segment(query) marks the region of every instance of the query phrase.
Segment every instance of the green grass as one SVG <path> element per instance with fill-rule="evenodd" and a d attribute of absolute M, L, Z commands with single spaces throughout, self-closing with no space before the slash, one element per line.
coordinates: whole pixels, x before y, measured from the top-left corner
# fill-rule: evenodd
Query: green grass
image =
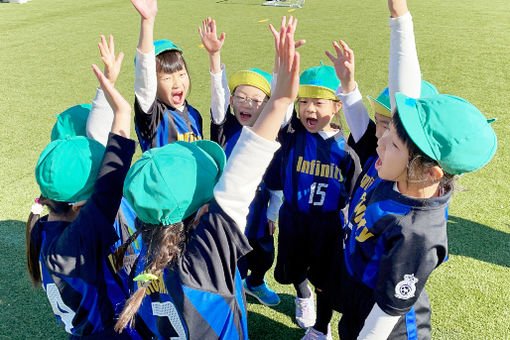
<path fill-rule="evenodd" d="M 0 339 L 63 339 L 67 336 L 55 321 L 42 290 L 35 290 L 31 287 L 25 267 L 24 225 L 32 201 L 39 193 L 33 174 L 38 155 L 48 142 L 56 114 L 75 104 L 90 102 L 98 86 L 89 64 L 101 63 L 96 45 L 100 34 L 115 35 L 117 50 L 126 52 L 125 63 L 116 87 L 132 102 L 134 73 L 133 56 L 138 37 L 139 17 L 128 0 L 92 0 L 86 1 L 34 0 L 26 5 L 0 4 L 0 119 L 2 123 L 0 165 L 0 302 Z M 499 149 L 491 163 L 479 172 L 463 176 L 459 183 L 469 190 L 456 194 L 451 204 L 449 226 L 450 260 L 433 273 L 427 285 L 433 308 L 433 339 L 508 339 L 510 335 L 510 232 L 509 137 L 508 90 L 510 86 L 510 13 L 507 0 L 483 1 L 413 1 L 409 3 L 414 18 L 419 57 L 424 78 L 436 85 L 440 92 L 454 94 L 469 100 L 489 117 L 499 117 L 494 126 L 499 139 Z M 271 71 L 273 59 L 273 41 L 267 27 L 268 23 L 278 24 L 282 15 L 288 15 L 288 8 L 260 7 L 261 0 L 187 1 L 161 0 L 154 38 L 170 38 L 183 48 L 192 78 L 192 92 L 188 100 L 201 111 L 208 131 L 209 89 L 208 58 L 200 43 L 197 27 L 205 16 L 215 17 L 220 29 L 228 34 L 222 53 L 228 76 L 238 69 L 256 67 Z M 324 53 L 334 39 L 345 39 L 356 52 L 356 77 L 363 94 L 377 95 L 386 85 L 389 42 L 388 14 L 385 1 L 308 0 L 303 8 L 292 12 L 300 21 L 297 36 L 308 41 L 302 48 L 302 69 L 328 61 Z M 282 297 L 282 304 L 274 309 L 261 306 L 249 299 L 249 331 L 252 339 L 299 339 L 303 333 L 293 322 L 293 292 L 290 287 L 276 284 L 269 273 L 266 278 Z M 335 315 L 334 330 L 339 316 Z"/>

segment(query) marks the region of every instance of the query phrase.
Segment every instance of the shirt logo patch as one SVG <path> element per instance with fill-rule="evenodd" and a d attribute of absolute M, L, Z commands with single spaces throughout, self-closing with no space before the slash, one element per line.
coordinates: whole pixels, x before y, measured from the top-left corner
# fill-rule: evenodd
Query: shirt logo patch
<path fill-rule="evenodd" d="M 405 274 L 404 276 L 404 280 L 400 281 L 395 287 L 395 297 L 403 300 L 407 300 L 415 296 L 416 286 L 415 288 L 415 283 L 418 282 L 418 279 L 414 277 L 414 274 Z"/>

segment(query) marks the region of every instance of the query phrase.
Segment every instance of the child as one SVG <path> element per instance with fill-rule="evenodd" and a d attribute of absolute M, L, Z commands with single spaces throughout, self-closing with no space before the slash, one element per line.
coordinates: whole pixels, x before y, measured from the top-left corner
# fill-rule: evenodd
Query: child
<path fill-rule="evenodd" d="M 341 339 L 396 339 L 409 338 L 430 339 L 430 305 L 424 287 L 430 273 L 444 261 L 447 255 L 446 211 L 453 189 L 454 175 L 477 170 L 488 162 L 496 152 L 496 136 L 483 116 L 474 106 L 459 97 L 440 95 L 416 100 L 397 92 L 396 97 L 397 112 L 388 130 L 378 142 L 376 167 L 382 182 L 371 191 L 362 196 L 355 209 L 346 232 L 344 266 L 340 267 L 341 285 L 336 291 L 343 315 L 338 327 Z"/>
<path fill-rule="evenodd" d="M 96 338 L 140 339 L 137 331 L 131 330 L 118 334 L 113 330 L 114 322 L 127 297 L 126 277 L 122 270 L 116 271 L 112 256 L 112 246 L 119 238 L 113 226 L 122 195 L 122 185 L 135 149 L 135 143 L 129 139 L 131 112 L 130 106 L 115 90 L 97 67 L 92 66 L 115 112 L 111 133 L 106 148 L 96 141 L 80 136 L 52 141 L 45 149 L 37 164 L 35 173 L 41 192 L 40 202 L 48 206 L 51 213 L 39 219 L 39 214 L 31 213 L 27 223 L 27 256 L 29 273 L 35 286 L 42 284 L 57 319 L 63 323 L 66 330 L 73 338 L 90 336 Z M 143 329 L 142 321 L 136 329 Z"/>
<path fill-rule="evenodd" d="M 163 40 L 153 41 L 153 34 L 155 19 L 157 12 L 157 0 L 131 0 L 136 10 L 140 13 L 141 19 L 140 37 L 135 60 L 136 71 L 135 76 L 135 128 L 143 151 L 156 147 L 160 147 L 178 140 L 190 142 L 202 139 L 202 119 L 198 111 L 186 102 L 186 98 L 190 88 L 190 80 L 187 67 L 182 54 L 182 50 L 169 40 Z"/>
<path fill-rule="evenodd" d="M 222 174 L 225 157 L 220 147 L 212 142 L 176 143 L 145 153 L 141 159 L 134 164 L 127 177 L 124 191 L 137 213 L 137 225 L 142 234 L 143 248 L 137 267 L 139 276 L 135 278 L 135 292 L 128 302 L 117 324 L 117 330 L 123 329 L 137 311 L 146 322 L 156 338 L 179 337 L 189 339 L 247 339 L 246 314 L 239 274 L 236 268 L 238 259 L 251 250 L 244 234 L 249 205 L 266 168 L 279 145 L 274 141 L 287 108 L 296 97 L 298 88 L 299 56 L 294 47 L 294 33 L 297 22 L 290 18 L 288 25 L 281 30 L 282 66 L 279 73 L 276 89 L 253 128 L 244 128 Z M 198 209 L 194 225 L 187 224 Z M 211 203 L 203 207 L 212 198 Z"/>
<path fill-rule="evenodd" d="M 279 164 L 280 180 L 278 174 L 267 176 L 268 186 L 272 189 L 283 189 L 285 199 L 279 215 L 278 257 L 275 272 L 275 279 L 282 284 L 293 284 L 297 292 L 295 303 L 297 324 L 303 328 L 310 328 L 306 336 L 321 336 L 330 339 L 329 324 L 332 311 L 322 293 L 326 282 L 329 265 L 342 224 L 338 219 L 339 211 L 347 205 L 352 186 L 360 169 L 358 158 L 350 147 L 346 145 L 344 137 L 340 128 L 331 124 L 332 118 L 341 109 L 341 104 L 335 96 L 335 91 L 339 84 L 333 67 L 323 65 L 308 69 L 301 75 L 298 99 L 299 118 L 293 117 L 286 132 L 281 134 L 282 147 L 279 153 L 281 160 L 272 164 Z M 317 290 L 317 323 L 313 295 L 308 284 L 308 278 Z"/>
<path fill-rule="evenodd" d="M 208 17 L 199 28 L 199 33 L 204 47 L 209 54 L 211 79 L 211 139 L 223 147 L 228 158 L 241 133 L 243 126 L 253 126 L 263 109 L 270 96 L 272 75 L 258 69 L 241 70 L 232 75 L 227 85 L 225 66 L 220 61 L 220 51 L 225 39 L 225 32 L 217 38 L 215 21 Z M 273 306 L 279 304 L 280 300 L 277 294 L 268 287 L 264 279 L 265 274 L 272 266 L 274 259 L 274 242 L 273 233 L 278 209 L 281 204 L 281 192 L 268 190 L 263 181 L 258 187 L 256 197 L 250 206 L 246 231 L 249 242 L 253 250 L 240 260 L 239 267 L 244 286 L 247 293 L 255 297 L 264 305 Z M 250 275 L 246 276 L 249 269 Z"/>

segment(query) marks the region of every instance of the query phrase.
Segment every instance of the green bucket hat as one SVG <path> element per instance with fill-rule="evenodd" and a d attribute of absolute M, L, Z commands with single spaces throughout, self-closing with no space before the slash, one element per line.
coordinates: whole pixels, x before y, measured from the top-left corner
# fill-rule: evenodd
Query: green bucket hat
<path fill-rule="evenodd" d="M 143 153 L 141 159 L 134 163 L 128 172 L 124 185 L 124 195 L 132 206 L 138 217 L 142 222 L 159 225 L 168 225 L 179 222 L 192 215 L 204 204 L 211 200 L 213 196 L 213 189 L 221 174 L 226 162 L 225 153 L 219 145 L 210 141 L 201 140 L 191 143 L 178 141 L 159 148 L 152 149 Z"/>
<path fill-rule="evenodd" d="M 339 99 L 335 96 L 335 92 L 340 84 L 340 81 L 336 75 L 334 67 L 323 65 L 321 61 L 321 66 L 312 67 L 304 71 L 300 77 L 300 83 L 298 95 L 298 98 L 314 98 L 329 99 L 337 101 Z"/>
<path fill-rule="evenodd" d="M 81 136 L 77 136 L 53 141 L 44 149 L 40 156 L 35 169 L 36 180 L 40 188 L 42 195 L 53 200 L 63 202 L 76 202 L 87 199 L 91 196 L 102 161 L 104 155 L 105 147 L 100 143 L 92 139 Z"/>
<path fill-rule="evenodd" d="M 230 89 L 231 93 L 233 93 L 236 87 L 240 85 L 248 85 L 253 86 L 259 89 L 265 93 L 269 98 L 271 94 L 271 90 L 270 85 L 273 76 L 268 73 L 256 68 L 245 70 L 241 70 L 233 74 L 229 79 L 228 85 Z"/>
<path fill-rule="evenodd" d="M 164 39 L 160 39 L 162 40 L 157 40 L 153 42 L 153 44 L 155 48 L 155 57 L 163 52 L 173 50 L 179 51 L 182 55 L 183 53 L 182 49 L 181 49 L 171 41 Z M 135 56 L 134 60 L 135 66 L 136 64 L 136 58 Z"/>
<path fill-rule="evenodd" d="M 81 136 L 86 136 L 86 127 L 87 121 L 91 108 L 91 104 L 81 104 L 72 107 L 57 115 L 57 120 L 53 127 L 51 135 L 51 141 L 59 139 L 64 139 L 68 137 Z"/>
<path fill-rule="evenodd" d="M 446 172 L 452 175 L 475 171 L 489 162 L 497 150 L 497 136 L 487 120 L 479 110 L 468 102 L 461 98 L 449 95 L 436 95 L 431 97 L 416 99 L 408 97 L 400 93 L 396 93 L 395 98 L 399 116 L 406 131 L 418 148 L 428 156 L 437 161 Z"/>
<path fill-rule="evenodd" d="M 380 94 L 376 99 L 370 96 L 367 96 L 372 107 L 373 111 L 390 118 L 392 117 L 391 110 L 390 98 L 389 93 L 389 89 L 387 86 Z M 421 87 L 420 98 L 429 97 L 435 95 L 439 93 L 435 86 L 430 83 L 426 81 L 422 80 L 421 83 Z"/>

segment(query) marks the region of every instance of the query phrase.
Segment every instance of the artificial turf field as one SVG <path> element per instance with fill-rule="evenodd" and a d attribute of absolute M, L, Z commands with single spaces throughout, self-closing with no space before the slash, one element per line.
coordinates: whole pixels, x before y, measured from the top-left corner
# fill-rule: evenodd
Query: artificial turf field
<path fill-rule="evenodd" d="M 57 324 L 42 289 L 33 289 L 26 272 L 24 230 L 31 204 L 39 192 L 33 175 L 38 156 L 48 142 L 56 114 L 75 104 L 91 103 L 97 83 L 89 64 L 101 63 L 97 46 L 100 34 L 114 34 L 117 50 L 127 54 L 116 87 L 133 103 L 134 54 L 139 32 L 139 16 L 128 0 L 34 0 L 24 5 L 0 3 L 0 119 L 1 123 L 0 186 L 0 339 L 67 339 L 62 326 Z M 483 1 L 411 0 L 409 6 L 414 18 L 417 47 L 424 79 L 434 84 L 441 93 L 453 94 L 468 99 L 489 118 L 498 117 L 493 126 L 498 136 L 498 151 L 490 164 L 476 173 L 464 175 L 458 183 L 466 190 L 456 193 L 450 205 L 448 226 L 450 259 L 433 273 L 427 284 L 433 310 L 433 339 L 510 339 L 510 185 L 508 124 L 510 116 L 508 112 L 510 79 L 510 4 L 505 0 Z M 278 25 L 282 15 L 295 15 L 299 20 L 297 38 L 307 40 L 307 44 L 300 48 L 302 59 L 301 69 L 329 62 L 323 51 L 331 48 L 331 40 L 344 39 L 356 54 L 356 78 L 363 94 L 375 96 L 386 86 L 389 40 L 387 1 L 308 0 L 302 8 L 289 13 L 289 8 L 263 7 L 259 0 L 160 0 L 154 39 L 169 38 L 182 48 L 190 70 L 192 86 L 188 101 L 200 110 L 204 118 L 204 131 L 208 137 L 209 85 L 208 58 L 196 30 L 202 19 L 210 15 L 217 20 L 218 30 L 228 33 L 222 53 L 228 76 L 238 69 L 257 67 L 270 72 L 273 62 L 273 41 L 267 24 Z M 299 339 L 304 333 L 293 321 L 293 288 L 276 284 L 270 271 L 265 277 L 281 296 L 282 303 L 273 309 L 259 305 L 248 297 L 250 339 Z M 339 317 L 337 313 L 333 322 L 334 337 Z"/>

